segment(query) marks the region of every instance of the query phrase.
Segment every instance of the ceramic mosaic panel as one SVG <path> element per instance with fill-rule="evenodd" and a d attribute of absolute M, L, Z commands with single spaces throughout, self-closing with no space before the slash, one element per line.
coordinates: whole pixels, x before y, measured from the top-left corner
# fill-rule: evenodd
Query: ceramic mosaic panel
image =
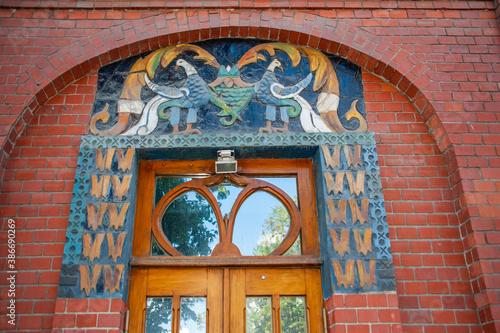
<path fill-rule="evenodd" d="M 77 181 L 74 187 L 70 218 L 67 234 L 58 295 L 60 297 L 76 298 L 87 297 L 122 298 L 126 299 L 128 288 L 127 284 L 131 253 L 132 233 L 132 223 L 134 214 L 137 165 L 135 153 L 135 149 L 89 149 L 82 146 L 77 171 Z"/>
<path fill-rule="evenodd" d="M 178 44 L 111 64 L 99 70 L 98 84 L 90 130 L 93 135 L 141 135 L 222 133 L 227 134 L 233 133 L 340 132 L 363 132 L 367 129 L 361 79 L 361 72 L 359 67 L 345 60 L 307 47 L 282 43 L 254 40 L 222 39 L 190 44 Z"/>
<path fill-rule="evenodd" d="M 318 213 L 320 220 L 320 235 L 321 251 L 324 264 L 322 272 L 325 298 L 334 293 L 356 293 L 370 291 L 393 291 L 396 287 L 389 237 L 377 156 L 375 145 L 365 144 L 346 145 L 321 146 L 317 163 L 321 166 L 316 171 L 316 186 L 319 191 L 318 200 Z"/>

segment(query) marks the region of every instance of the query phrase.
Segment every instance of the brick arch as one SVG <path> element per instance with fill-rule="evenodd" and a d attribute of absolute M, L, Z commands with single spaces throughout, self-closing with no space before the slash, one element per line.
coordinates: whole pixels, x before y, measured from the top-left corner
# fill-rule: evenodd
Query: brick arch
<path fill-rule="evenodd" d="M 31 97 L 18 118 L 11 127 L 6 139 L 1 141 L 3 154 L 0 153 L 0 159 L 3 165 L 19 137 L 39 107 L 73 82 L 114 61 L 179 42 L 189 42 L 222 37 L 248 37 L 268 39 L 305 45 L 338 55 L 387 80 L 410 98 L 429 126 L 442 153 L 447 152 L 451 142 L 434 107 L 431 93 L 434 89 L 436 73 L 417 57 L 386 39 L 379 37 L 347 23 L 315 15 L 288 11 L 265 12 L 243 11 L 234 12 L 226 11 L 211 13 L 201 11 L 192 17 L 186 10 L 125 23 L 96 33 L 60 50 L 37 63 L 17 79 L 21 87 L 17 90 L 27 92 Z M 448 152 L 447 163 L 453 159 L 453 152 Z M 465 212 L 469 209 L 466 198 L 463 207 Z M 279 20 L 273 19 L 273 15 L 284 16 Z M 461 179 L 454 179 L 453 183 L 458 183 Z M 0 164 L 0 175 L 4 172 Z M 471 247 L 466 245 L 466 250 Z"/>
<path fill-rule="evenodd" d="M 451 143 L 432 104 L 430 91 L 435 75 L 434 71 L 414 55 L 385 39 L 374 35 L 349 24 L 316 15 L 297 12 L 269 11 L 262 12 L 242 11 L 237 12 L 221 11 L 216 13 L 200 12 L 193 17 L 187 10 L 124 23 L 82 39 L 64 48 L 42 60 L 19 77 L 20 84 L 33 96 L 11 128 L 3 143 L 3 151 L 9 155 L 17 139 L 32 118 L 34 112 L 49 99 L 56 95 L 72 82 L 114 61 L 176 43 L 184 43 L 224 37 L 246 37 L 261 38 L 308 46 L 341 56 L 357 64 L 366 70 L 386 79 L 409 97 L 432 130 L 441 151 L 445 152 Z M 282 16 L 279 20 L 273 19 L 275 15 Z"/>

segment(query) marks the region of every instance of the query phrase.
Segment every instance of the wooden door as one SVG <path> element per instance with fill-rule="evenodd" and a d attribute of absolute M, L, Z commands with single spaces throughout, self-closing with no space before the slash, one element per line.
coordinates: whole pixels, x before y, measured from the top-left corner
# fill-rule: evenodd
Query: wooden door
<path fill-rule="evenodd" d="M 321 280 L 319 270 L 311 269 L 232 269 L 230 283 L 230 313 L 229 332 L 252 332 L 256 331 L 263 332 L 283 333 L 287 332 L 318 333 L 322 331 L 322 321 Z"/>
<path fill-rule="evenodd" d="M 285 268 L 277 269 L 255 268 L 201 268 L 179 269 L 150 268 L 134 270 L 131 276 L 131 294 L 129 298 L 130 316 L 129 332 L 157 332 L 158 323 L 167 331 L 175 333 L 182 332 L 183 315 L 181 305 L 183 299 L 200 299 L 206 301 L 206 311 L 201 314 L 202 320 L 197 332 L 219 333 L 226 332 L 269 332 L 278 333 L 282 332 L 319 333 L 322 329 L 322 318 L 321 283 L 319 269 L 297 269 Z M 163 307 L 163 311 L 170 311 L 167 320 L 159 321 L 151 316 L 159 315 L 158 311 L 151 311 L 152 301 L 171 298 L 168 307 Z"/>
<path fill-rule="evenodd" d="M 223 298 L 222 288 L 223 284 L 223 271 L 219 269 L 204 268 L 184 269 L 149 268 L 133 270 L 131 274 L 129 302 L 130 316 L 129 332 L 161 332 L 157 327 L 151 327 L 155 322 L 167 332 L 180 332 L 184 315 L 181 308 L 182 300 L 193 299 L 201 300 L 202 307 L 206 307 L 206 311 L 197 314 L 204 317 L 204 332 L 213 333 L 219 333 L 223 331 L 222 320 Z M 160 315 L 157 310 L 154 314 L 150 310 L 153 301 L 163 299 L 171 300 L 167 304 L 158 306 L 159 310 L 168 314 L 163 322 L 159 322 L 150 316 Z M 193 311 L 188 307 L 184 306 L 184 309 Z"/>
<path fill-rule="evenodd" d="M 134 230 L 133 253 L 129 297 L 130 320 L 129 331 L 153 333 L 165 332 L 180 333 L 188 332 L 227 333 L 259 332 L 268 333 L 318 333 L 322 331 L 322 297 L 319 247 L 311 160 L 238 160 L 238 174 L 214 175 L 212 161 L 144 161 L 140 164 L 137 205 Z M 280 208 L 288 214 L 288 232 L 284 229 L 281 240 L 268 249 L 268 243 L 253 248 L 266 250 L 250 251 L 242 246 L 251 243 L 249 234 L 235 229 L 247 222 L 250 228 L 256 229 L 256 219 L 237 219 L 245 204 L 249 210 L 263 210 L 263 199 L 258 199 L 255 204 L 248 205 L 254 193 L 264 193 L 279 201 Z M 174 227 L 194 222 L 194 217 L 170 218 L 178 213 L 185 215 L 185 209 L 180 209 L 170 215 L 170 207 L 201 207 L 214 210 L 211 228 L 216 226 L 219 239 L 211 249 L 195 252 L 191 251 L 196 241 L 181 244 L 164 224 Z M 233 191 L 234 201 L 223 215 L 221 200 L 210 191 L 221 184 Z M 205 205 L 189 206 L 186 202 L 194 202 L 189 193 L 194 193 L 205 201 Z M 158 194 L 165 179 L 175 184 Z M 262 317 L 269 321 L 266 327 L 255 327 Z M 293 190 L 287 191 L 280 181 L 293 184 Z M 244 237 L 243 243 L 235 239 L 235 233 Z M 191 319 L 197 322 L 195 327 L 187 322 Z"/>

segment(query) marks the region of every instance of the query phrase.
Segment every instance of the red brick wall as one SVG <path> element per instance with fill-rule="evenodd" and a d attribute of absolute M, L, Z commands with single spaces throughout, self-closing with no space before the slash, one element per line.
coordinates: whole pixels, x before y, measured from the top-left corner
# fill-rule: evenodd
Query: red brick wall
<path fill-rule="evenodd" d="M 370 74 L 364 74 L 364 85 L 366 104 L 368 112 L 369 130 L 376 133 L 379 160 L 396 276 L 397 290 L 402 323 L 408 332 L 421 332 L 423 326 L 431 325 L 434 332 L 446 332 L 446 326 L 453 325 L 453 332 L 468 331 L 468 327 L 476 327 L 479 322 L 471 281 L 464 254 L 464 248 L 459 229 L 459 220 L 455 212 L 454 199 L 444 158 L 430 134 L 422 118 L 405 96 L 386 83 Z"/>
<path fill-rule="evenodd" d="M 486 331 L 500 330 L 499 276 L 500 272 L 500 123 L 500 34 L 497 3 L 486 1 L 459 2 L 329 2 L 330 9 L 320 2 L 308 2 L 308 10 L 280 10 L 291 5 L 287 2 L 273 2 L 274 11 L 248 10 L 225 11 L 218 3 L 205 2 L 199 11 L 195 2 L 167 2 L 179 7 L 189 7 L 194 10 L 173 12 L 159 2 L 134 1 L 134 10 L 122 10 L 127 4 L 119 2 L 42 2 L 43 9 L 37 11 L 38 2 L 0 1 L 3 6 L 24 6 L 28 8 L 0 8 L 0 144 L 0 174 L 3 181 L 0 190 L 0 218 L 14 217 L 20 230 L 18 234 L 19 266 L 18 294 L 21 298 L 17 313 L 31 320 L 22 320 L 19 329 L 50 330 L 54 311 L 58 278 L 80 135 L 86 134 L 96 75 L 85 76 L 111 61 L 179 41 L 185 42 L 222 36 L 260 37 L 310 45 L 346 57 L 365 68 L 364 85 L 370 130 L 377 133 L 378 149 L 395 262 L 400 316 L 405 332 L 442 331 L 444 325 L 454 325 L 454 331 L 480 331 L 479 322 Z M 269 3 L 241 2 L 242 7 L 267 7 Z M 332 311 L 338 329 L 347 328 Z M 0 311 L 4 311 L 5 291 L 3 287 Z M 76 6 L 95 10 L 66 10 Z M 5 246 L 0 245 L 0 255 L 5 258 Z M 303 8 L 305 4 L 293 2 L 292 6 Z M 5 245 L 6 234 L 0 236 Z"/>
<path fill-rule="evenodd" d="M 422 119 L 408 99 L 391 85 L 366 72 L 363 79 L 370 131 L 377 133 L 378 152 L 391 237 L 397 284 L 397 299 L 383 295 L 361 296 L 357 295 L 333 296 L 330 301 L 333 306 L 331 322 L 338 332 L 355 324 L 356 329 L 386 330 L 393 322 L 402 322 L 405 328 L 421 331 L 424 325 L 431 325 L 438 330 L 447 325 L 454 325 L 454 329 L 477 325 L 479 321 L 458 227 L 458 219 L 454 211 L 453 200 L 444 159 Z M 38 110 L 24 133 L 19 139 L 8 161 L 0 200 L 2 216 L 15 216 L 19 229 L 17 239 L 20 257 L 18 261 L 20 273 L 17 281 L 20 299 L 19 308 L 19 329 L 51 329 L 52 313 L 57 312 L 57 323 L 53 328 L 77 327 L 76 313 L 85 313 L 89 310 L 76 311 L 73 300 L 68 301 L 69 309 L 56 311 L 56 294 L 76 164 L 81 134 L 86 133 L 95 90 L 96 78 L 94 74 L 79 80 Z M 0 308 L 6 308 L 6 300 L 0 302 Z M 2 328 L 10 327 L 3 322 Z M 380 303 L 381 296 L 386 302 Z"/>
<path fill-rule="evenodd" d="M 3 230 L 7 229 L 6 217 L 15 218 L 17 231 L 16 235 L 17 251 L 16 268 L 18 272 L 16 284 L 16 312 L 19 324 L 17 330 L 51 330 L 54 312 L 67 227 L 81 135 L 87 133 L 97 78 L 96 73 L 75 82 L 37 111 L 23 134 L 18 140 L 7 162 L 0 195 L 0 214 L 2 218 Z M 4 314 L 8 304 L 7 288 L 3 287 L 0 296 L 0 329 L 9 329 L 13 327 L 6 323 L 8 319 Z M 0 264 L 2 271 L 6 270 L 6 233 L 2 233 L 1 258 Z M 5 285 L 7 273 L 0 273 L 0 284 Z"/>

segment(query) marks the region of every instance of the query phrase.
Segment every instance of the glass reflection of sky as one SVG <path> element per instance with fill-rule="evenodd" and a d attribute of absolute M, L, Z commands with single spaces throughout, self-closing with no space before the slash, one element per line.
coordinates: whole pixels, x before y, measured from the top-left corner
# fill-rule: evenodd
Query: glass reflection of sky
<path fill-rule="evenodd" d="M 206 333 L 206 315 L 207 317 L 206 308 L 206 298 L 202 297 L 182 297 L 180 302 L 181 304 L 181 310 L 180 333 Z M 190 316 L 183 315 L 182 310 L 186 310 L 190 312 Z"/>
<path fill-rule="evenodd" d="M 239 210 L 236 217 L 233 238 L 233 243 L 237 245 L 242 255 L 252 256 L 255 248 L 259 243 L 262 237 L 263 225 L 266 219 L 268 219 L 274 206 L 284 205 L 278 199 L 267 192 L 259 191 L 254 193 L 244 201 Z M 292 198 L 297 197 L 297 190 L 296 179 L 291 177 L 258 178 L 274 185 L 280 188 Z"/>
<path fill-rule="evenodd" d="M 228 218 L 229 216 L 234 203 L 239 194 L 244 188 L 237 187 L 231 184 L 222 184 L 218 186 L 210 189 L 217 201 L 221 210 L 222 217 L 227 214 Z"/>

